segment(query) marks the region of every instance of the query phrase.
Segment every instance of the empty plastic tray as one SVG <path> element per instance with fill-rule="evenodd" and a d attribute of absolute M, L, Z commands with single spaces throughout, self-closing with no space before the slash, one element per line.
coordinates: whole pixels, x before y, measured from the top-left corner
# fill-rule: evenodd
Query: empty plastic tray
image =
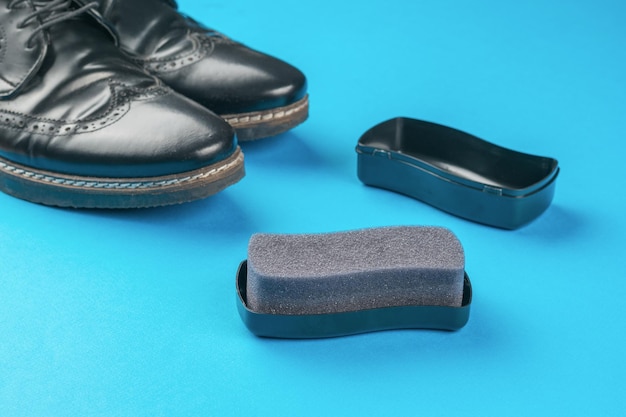
<path fill-rule="evenodd" d="M 515 229 L 533 220 L 547 209 L 553 198 L 556 179 L 559 172 L 558 161 L 552 158 L 530 155 L 501 147 L 464 132 L 438 124 L 407 118 L 395 118 L 374 126 L 359 139 L 356 149 L 358 156 L 358 177 L 365 184 L 390 190 L 410 196 L 457 216 L 488 225 L 508 229 Z"/>

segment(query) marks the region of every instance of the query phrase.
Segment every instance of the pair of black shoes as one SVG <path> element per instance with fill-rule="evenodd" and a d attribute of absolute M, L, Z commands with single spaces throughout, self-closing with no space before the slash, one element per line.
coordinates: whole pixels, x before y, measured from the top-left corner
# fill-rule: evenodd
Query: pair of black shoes
<path fill-rule="evenodd" d="M 69 207 L 118 208 L 147 207 L 186 202 L 209 196 L 238 181 L 244 174 L 243 155 L 236 140 L 252 140 L 281 133 L 303 122 L 308 114 L 306 79 L 300 71 L 280 60 L 247 48 L 179 13 L 174 0 L 0 0 L 0 190 L 17 197 L 39 203 Z"/>

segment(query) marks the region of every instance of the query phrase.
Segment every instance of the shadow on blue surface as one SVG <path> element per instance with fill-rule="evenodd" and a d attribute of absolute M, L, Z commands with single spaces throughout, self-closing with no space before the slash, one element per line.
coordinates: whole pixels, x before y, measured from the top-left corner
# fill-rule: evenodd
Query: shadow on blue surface
<path fill-rule="evenodd" d="M 569 207 L 566 207 L 553 203 L 541 216 L 531 223 L 520 230 L 520 235 L 530 237 L 542 241 L 553 243 L 562 240 L 573 240 L 585 235 L 588 225 L 582 214 L 577 212 Z"/>
<path fill-rule="evenodd" d="M 288 132 L 278 136 L 240 144 L 246 159 L 246 164 L 264 165 L 264 167 L 281 170 L 286 169 L 308 170 L 313 169 L 317 170 L 324 168 L 328 161 L 314 149 L 307 141 L 307 139 L 298 134 L 292 132 Z"/>
<path fill-rule="evenodd" d="M 206 199 L 180 205 L 167 206 L 143 209 L 115 210 L 84 210 L 62 209 L 77 216 L 90 217 L 151 225 L 169 229 L 183 230 L 202 233 L 219 234 L 223 233 L 234 234 L 246 233 L 251 227 L 251 220 L 233 198 L 224 191 Z"/>

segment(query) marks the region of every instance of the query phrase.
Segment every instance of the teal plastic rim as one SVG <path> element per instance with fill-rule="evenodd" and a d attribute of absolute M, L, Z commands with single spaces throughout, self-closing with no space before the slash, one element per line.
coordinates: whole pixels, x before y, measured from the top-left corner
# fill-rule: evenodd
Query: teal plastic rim
<path fill-rule="evenodd" d="M 468 322 L 472 295 L 472 287 L 467 273 L 465 272 L 462 305 L 458 307 L 440 306 L 407 306 L 391 307 L 336 313 L 305 315 L 290 315 L 270 314 L 255 312 L 247 307 L 247 261 L 243 260 L 238 268 L 236 281 L 237 301 L 238 312 L 245 325 L 253 334 L 263 337 L 300 339 L 305 338 L 322 338 L 343 336 L 376 331 L 399 329 L 429 329 L 455 331 L 461 328 Z"/>

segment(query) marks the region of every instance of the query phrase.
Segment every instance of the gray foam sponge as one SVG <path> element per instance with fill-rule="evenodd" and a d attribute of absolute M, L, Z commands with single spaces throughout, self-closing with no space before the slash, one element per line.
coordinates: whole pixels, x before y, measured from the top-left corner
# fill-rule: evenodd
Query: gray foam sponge
<path fill-rule="evenodd" d="M 375 228 L 324 234 L 255 234 L 250 239 L 248 249 L 247 300 L 249 309 L 262 313 L 290 315 L 336 313 L 386 307 L 409 306 L 461 306 L 463 294 L 465 261 L 463 249 L 458 239 L 448 229 L 436 227 L 400 226 Z"/>

